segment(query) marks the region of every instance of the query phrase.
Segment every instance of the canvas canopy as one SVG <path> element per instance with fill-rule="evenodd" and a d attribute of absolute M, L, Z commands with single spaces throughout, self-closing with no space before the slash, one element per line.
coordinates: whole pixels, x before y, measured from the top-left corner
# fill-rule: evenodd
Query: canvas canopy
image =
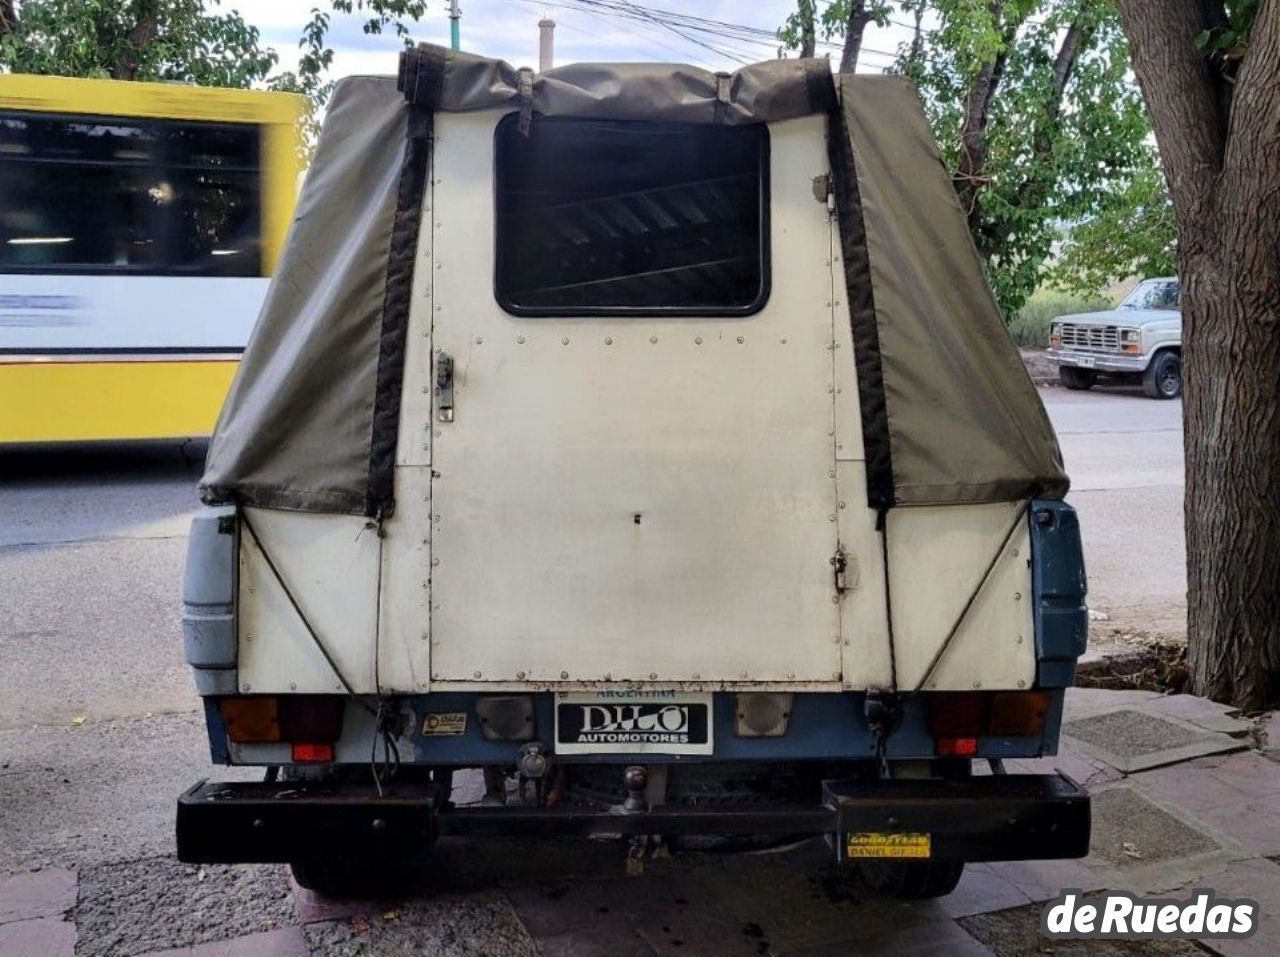
<path fill-rule="evenodd" d="M 919 100 L 909 81 L 889 76 L 833 76 L 826 60 L 776 60 L 720 75 L 681 65 L 576 64 L 537 74 L 498 61 L 424 45 L 403 55 L 399 78 L 350 78 L 337 85 L 283 256 L 214 433 L 201 492 L 206 502 L 382 516 L 393 510 L 392 481 L 413 267 L 434 113 L 507 108 L 528 124 L 548 116 L 706 124 L 765 123 L 816 113 L 828 116 L 831 164 L 860 392 L 871 507 L 991 502 L 1065 494 L 1067 483 L 1053 429 L 1000 317 Z"/>

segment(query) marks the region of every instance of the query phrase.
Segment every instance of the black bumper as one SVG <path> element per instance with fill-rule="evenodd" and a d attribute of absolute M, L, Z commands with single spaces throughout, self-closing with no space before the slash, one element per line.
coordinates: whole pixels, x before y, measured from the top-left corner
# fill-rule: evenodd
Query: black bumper
<path fill-rule="evenodd" d="M 380 797 L 372 786 L 271 783 L 196 784 L 179 798 L 177 812 L 178 859 L 190 863 L 285 862 L 332 856 L 404 853 L 407 848 L 426 847 L 439 835 L 543 837 L 609 835 L 829 835 L 835 838 L 839 857 L 845 859 L 850 835 L 928 835 L 929 857 L 970 861 L 1066 858 L 1087 854 L 1090 826 L 1089 798 L 1084 790 L 1062 775 L 1001 775 L 954 781 L 827 782 L 824 805 L 720 809 L 661 807 L 631 815 L 592 810 L 521 807 L 435 808 L 429 789 L 390 785 Z"/>

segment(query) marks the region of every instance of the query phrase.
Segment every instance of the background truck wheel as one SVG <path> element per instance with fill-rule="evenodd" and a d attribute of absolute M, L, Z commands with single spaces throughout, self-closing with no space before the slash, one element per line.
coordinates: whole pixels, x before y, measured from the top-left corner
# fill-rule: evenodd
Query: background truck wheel
<path fill-rule="evenodd" d="M 376 860 L 325 859 L 293 862 L 289 865 L 294 879 L 301 887 L 326 897 L 352 900 L 399 898 L 419 887 L 426 878 L 425 861 L 403 859 L 391 860 Z"/>
<path fill-rule="evenodd" d="M 858 862 L 857 867 L 862 880 L 871 890 L 880 895 L 900 900 L 915 900 L 945 896 L 955 889 L 963 873 L 964 863 L 948 861 L 864 861 Z"/>
<path fill-rule="evenodd" d="M 1059 378 L 1062 385 L 1069 390 L 1087 390 L 1093 387 L 1097 381 L 1097 375 L 1095 371 L 1065 365 L 1059 367 Z"/>
<path fill-rule="evenodd" d="M 1157 354 L 1147 368 L 1142 377 L 1143 392 L 1149 397 L 1160 399 L 1172 399 L 1178 397 L 1182 390 L 1181 363 L 1179 354 L 1167 351 Z"/>

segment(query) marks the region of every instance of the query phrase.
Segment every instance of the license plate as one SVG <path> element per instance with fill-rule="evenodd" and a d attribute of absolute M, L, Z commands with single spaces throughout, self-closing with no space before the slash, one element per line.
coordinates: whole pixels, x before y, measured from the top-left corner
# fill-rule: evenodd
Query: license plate
<path fill-rule="evenodd" d="M 557 694 L 555 719 L 556 751 L 562 754 L 620 753 L 683 754 L 713 754 L 712 696 L 708 693 L 685 693 L 672 691 L 593 693 L 561 693 Z"/>
<path fill-rule="evenodd" d="M 1074 356 L 1073 359 L 1074 364 L 1081 368 L 1094 368 L 1096 360 L 1095 357 L 1089 356 Z"/>
<path fill-rule="evenodd" d="M 846 836 L 846 857 L 850 859 L 866 859 L 870 858 L 889 859 L 914 859 L 929 858 L 931 854 L 931 836 L 925 833 L 853 832 Z"/>

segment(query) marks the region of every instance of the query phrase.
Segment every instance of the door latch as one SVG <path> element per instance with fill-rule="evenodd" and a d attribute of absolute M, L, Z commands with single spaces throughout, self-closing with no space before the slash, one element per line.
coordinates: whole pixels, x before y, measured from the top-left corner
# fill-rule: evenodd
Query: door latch
<path fill-rule="evenodd" d="M 835 553 L 830 560 L 833 571 L 833 581 L 837 595 L 843 595 L 849 588 L 847 577 L 848 559 L 842 547 L 838 545 Z"/>
<path fill-rule="evenodd" d="M 454 359 L 447 353 L 441 351 L 437 353 L 435 371 L 435 390 L 438 420 L 442 422 L 452 422 L 454 418 Z"/>

